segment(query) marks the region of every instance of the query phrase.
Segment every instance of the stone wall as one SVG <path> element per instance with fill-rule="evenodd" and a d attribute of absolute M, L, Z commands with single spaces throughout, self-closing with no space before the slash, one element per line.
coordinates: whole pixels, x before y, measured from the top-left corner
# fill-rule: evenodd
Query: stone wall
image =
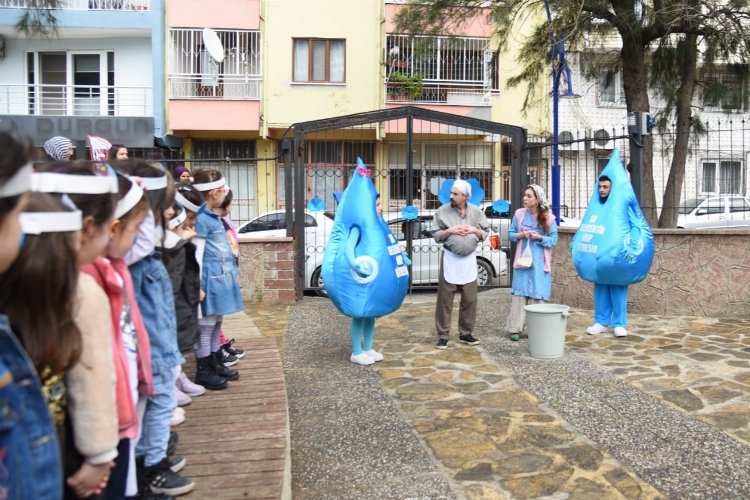
<path fill-rule="evenodd" d="M 750 315 L 750 230 L 706 230 L 702 231 L 655 229 L 655 256 L 650 272 L 644 281 L 629 287 L 628 310 L 634 313 L 662 315 L 687 315 L 717 317 L 744 316 Z M 582 308 L 593 309 L 593 285 L 579 278 L 573 266 L 570 247 L 574 231 L 562 227 L 559 231 L 559 241 L 553 253 L 553 280 L 552 301 Z"/>
<path fill-rule="evenodd" d="M 260 302 L 267 303 L 292 303 L 296 301 L 296 294 L 294 278 L 294 244 L 292 238 L 260 238 L 249 240 L 240 241 L 240 281 L 244 301 L 254 303 Z"/>

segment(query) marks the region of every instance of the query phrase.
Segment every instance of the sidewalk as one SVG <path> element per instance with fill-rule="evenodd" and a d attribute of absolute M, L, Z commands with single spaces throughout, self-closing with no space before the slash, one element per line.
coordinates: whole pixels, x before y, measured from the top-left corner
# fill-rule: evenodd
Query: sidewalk
<path fill-rule="evenodd" d="M 661 498 L 750 497 L 750 319 L 736 321 L 632 316 L 628 339 L 584 335 L 590 312 L 574 311 L 569 322 L 566 356 L 556 361 L 529 358 L 523 342 L 511 342 L 500 335 L 509 305 L 507 289 L 481 292 L 476 335 L 484 341 L 476 348 L 451 343 L 447 351 L 434 350 L 433 294 L 414 294 L 397 313 L 377 321 L 376 346 L 387 358 L 372 368 L 349 364 L 349 320 L 337 312 L 327 299 L 308 297 L 287 311 L 281 307 L 269 314 L 252 306 L 249 311 L 260 331 L 285 336 L 282 353 L 290 413 L 293 497 L 299 498 Z"/>

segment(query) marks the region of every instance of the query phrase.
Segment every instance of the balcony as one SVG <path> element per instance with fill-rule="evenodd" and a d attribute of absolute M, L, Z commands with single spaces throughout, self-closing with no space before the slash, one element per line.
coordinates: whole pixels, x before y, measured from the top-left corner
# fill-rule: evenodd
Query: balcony
<path fill-rule="evenodd" d="M 239 75 L 234 75 L 217 73 L 208 75 L 204 74 L 175 74 L 169 75 L 170 99 L 214 99 L 237 100 L 260 100 L 260 86 L 261 80 L 259 76 Z"/>
<path fill-rule="evenodd" d="M 385 103 L 390 104 L 401 104 L 405 102 L 418 103 L 469 106 L 491 106 L 490 99 L 493 95 L 499 95 L 499 91 L 491 89 L 482 83 L 478 82 L 474 84 L 454 82 L 437 82 L 425 81 L 420 91 L 414 91 L 403 83 L 388 82 L 385 86 Z"/>
<path fill-rule="evenodd" d="M 150 11 L 152 0 L 61 0 L 61 10 L 107 11 Z M 13 8 L 24 9 L 37 7 L 37 0 L 0 0 L 0 8 Z"/>
<path fill-rule="evenodd" d="M 35 115 L 58 116 L 106 116 L 149 117 L 153 116 L 153 104 L 152 89 L 147 87 L 92 86 L 77 85 L 40 85 L 0 84 L 0 115 Z"/>

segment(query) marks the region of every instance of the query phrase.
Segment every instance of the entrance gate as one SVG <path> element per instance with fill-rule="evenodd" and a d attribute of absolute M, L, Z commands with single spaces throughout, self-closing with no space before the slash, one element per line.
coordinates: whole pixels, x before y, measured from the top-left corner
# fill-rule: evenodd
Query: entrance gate
<path fill-rule="evenodd" d="M 509 286 L 510 267 L 507 231 L 510 213 L 499 214 L 492 209 L 493 200 L 507 199 L 513 208 L 521 206 L 522 191 L 527 181 L 528 151 L 526 147 L 526 130 L 520 127 L 414 107 L 402 107 L 294 124 L 294 143 L 284 169 L 285 199 L 293 199 L 294 213 L 287 209 L 288 223 L 293 217 L 295 244 L 295 277 L 300 296 L 303 290 L 313 290 L 323 294 L 320 270 L 336 207 L 333 193 L 344 191 L 356 166 L 356 158 L 360 157 L 371 171 L 376 190 L 381 194 L 384 217 L 412 260 L 411 287 L 436 287 L 441 247 L 435 243 L 430 234 L 433 213 L 440 205 L 437 194 L 443 180 L 457 177 L 477 179 L 486 194 L 481 207 L 488 216 L 492 230 L 500 235 L 502 248 L 493 250 L 486 239 L 477 249 L 479 280 L 480 287 Z M 409 221 L 402 216 L 402 209 L 410 204 L 419 210 L 417 220 Z M 307 204 L 314 198 L 321 200 L 325 210 L 310 211 Z"/>

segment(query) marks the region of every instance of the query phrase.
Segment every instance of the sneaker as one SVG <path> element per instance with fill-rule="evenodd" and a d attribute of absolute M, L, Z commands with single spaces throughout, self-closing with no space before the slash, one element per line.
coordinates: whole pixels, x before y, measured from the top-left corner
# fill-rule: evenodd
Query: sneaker
<path fill-rule="evenodd" d="M 222 349 L 220 349 L 221 354 L 222 358 L 222 363 L 225 367 L 229 367 L 233 366 L 238 363 L 239 359 L 234 356 L 226 351 Z"/>
<path fill-rule="evenodd" d="M 186 412 L 184 408 L 177 406 L 179 407 L 175 407 L 174 412 L 183 415 L 183 416 L 186 415 Z"/>
<path fill-rule="evenodd" d="M 186 417 L 185 416 L 185 415 L 176 411 L 173 411 L 173 415 L 170 424 L 170 426 L 177 426 L 185 422 Z"/>
<path fill-rule="evenodd" d="M 183 477 L 171 470 L 169 461 L 166 458 L 155 465 L 144 468 L 144 475 L 150 489 L 154 493 L 161 493 L 176 496 L 186 494 L 194 489 L 195 483 L 191 480 Z"/>
<path fill-rule="evenodd" d="M 179 439 L 178 433 L 174 431 L 170 431 L 167 447 L 167 454 L 172 455 L 175 453 Z"/>
<path fill-rule="evenodd" d="M 379 352 L 378 352 L 373 349 L 371 349 L 367 351 L 364 351 L 364 354 L 368 355 L 371 358 L 376 362 L 382 361 L 384 359 L 383 355 Z"/>
<path fill-rule="evenodd" d="M 179 456 L 170 456 L 166 458 L 169 463 L 169 466 L 172 472 L 178 472 L 184 468 L 186 464 L 186 458 Z"/>
<path fill-rule="evenodd" d="M 628 334 L 627 330 L 623 327 L 615 327 L 614 329 L 614 333 L 615 337 L 626 337 Z"/>
<path fill-rule="evenodd" d="M 350 358 L 350 362 L 360 365 L 365 366 L 369 365 L 374 364 L 375 360 L 363 352 L 357 355 L 352 354 Z"/>
<path fill-rule="evenodd" d="M 587 334 L 592 335 L 597 335 L 602 333 L 606 331 L 607 329 L 608 328 L 598 323 L 596 323 L 590 327 L 589 326 L 586 330 Z"/>
<path fill-rule="evenodd" d="M 196 383 L 192 382 L 184 372 L 181 372 L 177 380 L 176 385 L 178 389 L 189 396 L 194 397 L 203 395 L 206 391 L 205 387 Z"/>
<path fill-rule="evenodd" d="M 178 408 L 179 407 L 185 406 L 192 403 L 192 398 L 188 395 L 182 391 L 175 385 L 175 395 Z"/>
<path fill-rule="evenodd" d="M 235 341 L 236 340 L 232 339 L 225 343 L 220 346 L 225 351 L 237 358 L 240 359 L 244 357 L 246 353 L 244 350 L 237 348 L 232 347 Z"/>
<path fill-rule="evenodd" d="M 472 336 L 474 335 L 469 334 L 469 335 L 460 336 L 459 339 L 460 342 L 465 344 L 472 345 L 478 345 L 481 341 Z"/>
<path fill-rule="evenodd" d="M 439 339 L 437 343 L 436 348 L 442 350 L 447 349 L 448 344 L 448 340 L 446 339 Z"/>

